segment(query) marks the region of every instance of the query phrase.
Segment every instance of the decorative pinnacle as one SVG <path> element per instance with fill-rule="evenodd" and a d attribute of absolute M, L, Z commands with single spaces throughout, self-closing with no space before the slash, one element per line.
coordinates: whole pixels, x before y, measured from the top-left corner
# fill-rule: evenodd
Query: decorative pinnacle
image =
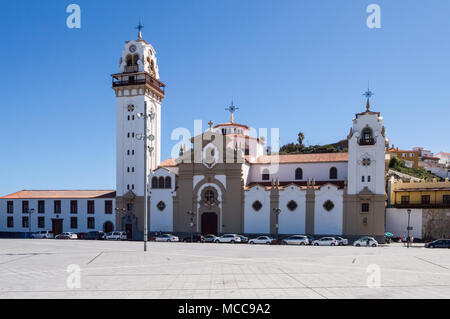
<path fill-rule="evenodd" d="M 234 103 L 232 99 L 231 105 L 227 108 L 225 110 L 229 111 L 231 114 L 231 118 L 230 122 L 233 123 L 234 123 L 234 114 L 238 109 L 239 111 L 239 108 L 235 106 L 234 107 Z"/>

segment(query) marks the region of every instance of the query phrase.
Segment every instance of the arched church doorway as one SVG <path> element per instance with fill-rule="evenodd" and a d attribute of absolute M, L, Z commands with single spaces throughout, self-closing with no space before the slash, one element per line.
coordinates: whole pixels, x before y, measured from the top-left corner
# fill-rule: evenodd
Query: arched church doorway
<path fill-rule="evenodd" d="M 114 231 L 114 226 L 112 222 L 108 221 L 104 223 L 103 228 L 104 233 L 109 233 L 113 231 Z"/>
<path fill-rule="evenodd" d="M 202 213 L 202 234 L 205 235 L 209 234 L 218 235 L 218 216 L 216 213 L 212 212 Z"/>
<path fill-rule="evenodd" d="M 125 225 L 125 229 L 127 236 L 127 240 L 132 240 L 133 236 L 133 228 L 132 224 L 127 224 Z"/>

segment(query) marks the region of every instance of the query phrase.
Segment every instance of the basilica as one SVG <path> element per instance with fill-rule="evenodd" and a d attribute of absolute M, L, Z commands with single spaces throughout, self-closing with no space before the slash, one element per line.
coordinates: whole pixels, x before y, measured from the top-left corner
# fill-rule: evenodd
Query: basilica
<path fill-rule="evenodd" d="M 348 139 L 348 153 L 278 155 L 267 151 L 265 140 L 252 136 L 249 126 L 236 122 L 233 116 L 234 106 L 230 107 L 231 115 L 229 122 L 218 124 L 191 139 L 191 145 L 181 150 L 178 158 L 161 160 L 161 119 L 165 116 L 162 105 L 165 94 L 165 85 L 160 78 L 155 49 L 138 34 L 138 40 L 126 42 L 121 55 L 118 73 L 113 74 L 113 87 L 116 97 L 117 134 L 116 209 L 116 229 L 127 231 L 130 237 L 136 239 L 142 238 L 144 230 L 144 192 L 148 191 L 149 222 L 147 226 L 150 232 L 218 234 L 233 233 L 254 235 L 261 234 L 293 234 L 357 236 L 370 235 L 382 239 L 385 231 L 385 213 L 386 139 L 383 119 L 379 113 L 371 110 L 369 90 L 365 108 L 353 118 Z M 146 149 L 136 135 L 144 130 L 144 123 L 151 134 Z M 148 190 L 144 185 L 142 176 L 148 176 Z M 148 163 L 144 163 L 144 152 L 147 152 Z"/>
<path fill-rule="evenodd" d="M 181 234 L 193 233 L 208 234 L 236 233 L 249 235 L 270 234 L 342 235 L 349 238 L 368 234 L 382 240 L 385 230 L 386 194 L 385 188 L 387 140 L 381 114 L 370 109 L 371 91 L 366 92 L 366 107 L 353 118 L 347 139 L 348 153 L 338 153 L 279 155 L 271 152 L 264 138 L 254 136 L 250 127 L 235 121 L 234 114 L 236 107 L 232 104 L 228 109 L 232 114 L 228 122 L 214 125 L 211 121 L 209 129 L 194 136 L 175 159 L 161 160 L 161 136 L 161 123 L 165 113 L 162 104 L 165 97 L 165 84 L 161 81 L 155 49 L 139 33 L 138 40 L 125 42 L 119 61 L 118 71 L 112 75 L 112 87 L 116 96 L 116 190 L 23 190 L 0 198 L 0 235 L 16 237 L 51 229 L 53 233 L 121 230 L 126 231 L 129 239 L 142 240 L 144 234 L 145 208 L 145 195 L 149 212 L 147 228 L 152 234 L 161 232 Z"/>

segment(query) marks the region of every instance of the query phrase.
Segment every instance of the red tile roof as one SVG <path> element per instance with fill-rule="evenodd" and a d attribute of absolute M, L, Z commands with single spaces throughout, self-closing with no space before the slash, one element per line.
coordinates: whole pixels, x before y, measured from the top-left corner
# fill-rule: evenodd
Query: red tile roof
<path fill-rule="evenodd" d="M 0 197 L 0 199 L 60 199 L 69 199 L 74 198 L 81 199 L 90 198 L 88 199 L 101 198 L 116 198 L 116 190 L 23 190 L 18 192 L 8 195 Z"/>
<path fill-rule="evenodd" d="M 252 164 L 259 164 L 282 163 L 309 163 L 332 162 L 348 162 L 348 153 L 320 153 L 318 154 L 302 154 L 276 155 L 265 155 L 257 158 Z"/>
<path fill-rule="evenodd" d="M 177 166 L 177 164 L 174 159 L 170 158 L 165 161 L 161 163 L 160 162 L 160 167 L 172 167 Z"/>

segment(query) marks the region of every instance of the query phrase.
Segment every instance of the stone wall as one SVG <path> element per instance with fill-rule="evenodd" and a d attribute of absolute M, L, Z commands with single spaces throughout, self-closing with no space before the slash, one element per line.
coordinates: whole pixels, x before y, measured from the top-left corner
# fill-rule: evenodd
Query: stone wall
<path fill-rule="evenodd" d="M 424 239 L 429 239 L 450 238 L 450 208 L 446 208 L 442 209 L 423 209 L 422 218 L 422 233 Z"/>

